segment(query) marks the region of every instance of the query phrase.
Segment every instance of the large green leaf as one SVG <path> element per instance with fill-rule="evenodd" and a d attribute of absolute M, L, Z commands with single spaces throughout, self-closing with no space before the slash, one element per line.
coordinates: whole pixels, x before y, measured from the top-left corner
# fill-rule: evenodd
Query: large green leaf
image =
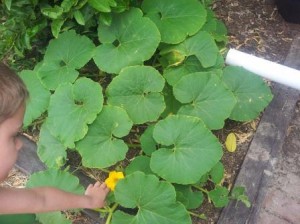
<path fill-rule="evenodd" d="M 55 187 L 65 191 L 70 192 L 76 194 L 84 194 L 84 189 L 79 183 L 79 179 L 76 177 L 65 171 L 54 169 L 47 169 L 49 170 L 41 171 L 37 172 L 31 175 L 27 183 L 27 187 L 31 188 L 36 187 L 40 187 L 44 186 L 51 187 Z M 37 215 L 37 219 L 44 224 L 48 224 L 57 223 L 67 224 L 72 223 L 66 219 L 66 217 L 59 212 L 51 212 L 49 213 L 42 213 Z"/>
<path fill-rule="evenodd" d="M 164 70 L 163 75 L 169 84 L 173 86 L 184 76 L 195 72 L 211 71 L 217 74 L 222 74 L 222 70 L 220 69 L 224 66 L 224 61 L 223 56 L 219 54 L 216 64 L 212 67 L 204 69 L 196 56 L 190 56 L 185 59 L 179 66 L 174 66 L 168 67 Z"/>
<path fill-rule="evenodd" d="M 30 188 L 37 187 L 47 186 L 50 187 L 55 187 L 65 191 L 77 194 L 82 194 L 84 193 L 84 189 L 79 183 L 79 179 L 71 174 L 69 172 L 56 169 L 50 169 L 42 171 L 41 171 L 34 173 L 30 176 L 26 186 Z"/>
<path fill-rule="evenodd" d="M 51 40 L 46 51 L 44 58 L 43 64 L 39 67 L 38 71 L 38 75 L 43 83 L 47 88 L 51 90 L 55 90 L 59 84 L 67 82 L 74 82 L 80 73 L 74 69 L 78 69 L 82 67 L 92 58 L 95 47 L 93 43 L 89 38 L 85 36 L 81 36 L 75 33 L 76 32 L 72 30 L 63 33 L 56 39 Z"/>
<path fill-rule="evenodd" d="M 51 224 L 55 223 L 64 224 L 72 224 L 72 221 L 67 219 L 65 215 L 58 211 L 56 212 L 42 213 L 36 214 L 36 217 L 39 222 L 43 224 Z"/>
<path fill-rule="evenodd" d="M 50 90 L 55 90 L 58 86 L 59 85 L 63 83 L 73 83 L 79 75 L 78 71 L 74 69 L 67 66 L 63 65 L 57 60 L 58 61 L 44 61 L 41 67 L 40 66 L 38 70 L 36 70 L 41 81 L 46 88 Z"/>
<path fill-rule="evenodd" d="M 217 138 L 210 132 L 199 118 L 180 115 L 174 115 L 168 117 L 165 119 L 158 122 L 155 126 L 153 134 L 154 139 L 163 146 L 152 154 L 150 166 L 153 171 L 163 178 L 173 183 L 186 184 L 192 184 L 198 182 L 202 175 L 203 175 L 213 168 L 222 156 L 222 148 Z"/>
<path fill-rule="evenodd" d="M 220 162 L 218 162 L 212 169 L 209 173 L 210 178 L 215 184 L 219 184 L 223 179 L 224 175 L 224 167 L 222 163 Z"/>
<path fill-rule="evenodd" d="M 209 32 L 214 38 L 217 42 L 222 42 L 226 43 L 228 41 L 227 30 L 227 29 L 224 23 L 221 21 L 215 18 L 211 18 L 203 27 L 202 30 Z"/>
<path fill-rule="evenodd" d="M 40 224 L 36 219 L 36 215 L 34 214 L 1 214 L 0 217 L 0 223 L 7 224 Z"/>
<path fill-rule="evenodd" d="M 50 168 L 55 167 L 53 168 L 58 168 L 64 165 L 66 160 L 67 155 L 66 151 L 66 147 L 51 134 L 47 127 L 45 123 L 44 123 L 41 128 L 39 136 L 37 151 L 39 158 Z"/>
<path fill-rule="evenodd" d="M 47 126 L 52 134 L 67 147 L 74 148 L 75 142 L 83 138 L 86 134 L 88 130 L 88 125 L 94 121 L 97 115 L 101 111 L 103 104 L 102 86 L 88 78 L 79 78 L 74 84 L 66 83 L 59 86 L 51 97 L 48 112 Z"/>
<path fill-rule="evenodd" d="M 273 97 L 270 89 L 263 80 L 263 79 L 255 74 L 248 71 L 241 67 L 227 66 L 224 70 L 223 80 L 236 97 L 237 98 L 237 102 L 230 116 L 230 119 L 238 121 L 247 121 L 255 119 L 265 108 L 269 104 Z"/>
<path fill-rule="evenodd" d="M 164 79 L 157 70 L 152 67 L 148 66 L 133 66 L 125 68 L 121 71 L 120 75 L 114 78 L 107 88 L 108 104 L 119 106 L 124 108 L 127 112 L 129 116 L 135 124 L 141 124 L 150 121 L 156 121 L 165 108 L 164 98 L 161 92 L 164 87 Z"/>
<path fill-rule="evenodd" d="M 174 66 L 166 68 L 163 73 L 163 75 L 166 79 L 169 85 L 170 84 L 172 86 L 176 84 L 181 78 L 182 77 L 188 74 L 201 71 L 203 68 L 201 65 L 201 64 L 196 56 L 189 56 L 191 57 L 187 57 L 186 60 L 182 61 L 184 62 L 178 66 Z"/>
<path fill-rule="evenodd" d="M 157 144 L 153 138 L 153 134 L 154 126 L 152 125 L 148 127 L 147 128 L 141 136 L 140 138 L 141 148 L 144 153 L 149 156 L 156 150 L 156 144 Z"/>
<path fill-rule="evenodd" d="M 169 183 L 160 181 L 155 175 L 146 175 L 140 172 L 136 172 L 119 181 L 115 191 L 115 196 L 116 200 L 121 206 L 129 208 L 138 208 L 137 214 L 133 216 L 119 211 L 113 214 L 112 224 L 147 224 L 151 223 L 168 224 L 191 224 L 191 220 L 187 211 L 183 205 L 176 201 L 176 193 L 174 187 Z"/>
<path fill-rule="evenodd" d="M 25 115 L 23 123 L 24 123 L 24 127 L 26 127 L 32 123 L 33 121 L 39 117 L 47 110 L 49 103 L 51 93 L 43 86 L 37 76 L 36 72 L 28 70 L 23 70 L 20 74 L 20 76 L 26 85 L 28 90 L 30 94 L 30 97 L 27 103 Z"/>
<path fill-rule="evenodd" d="M 101 70 L 110 73 L 119 73 L 123 67 L 134 65 L 139 65 L 150 58 L 154 53 L 160 41 L 160 34 L 154 23 L 148 18 L 144 18 L 141 9 L 133 8 L 122 13 L 117 13 L 113 15 L 112 21 L 110 26 L 102 24 L 99 25 L 99 39 L 102 44 L 97 47 L 94 59 L 95 62 Z"/>
<path fill-rule="evenodd" d="M 236 100 L 232 92 L 226 89 L 223 83 L 217 76 L 210 72 L 199 72 L 187 75 L 181 78 L 178 83 L 174 87 L 174 94 L 177 100 L 184 104 L 180 109 L 178 113 L 193 116 L 199 117 L 206 124 L 208 128 L 212 130 L 221 129 L 224 125 L 224 120 L 228 118 L 231 114 L 232 110 L 236 103 Z"/>
<path fill-rule="evenodd" d="M 202 66 L 202 67 L 206 68 L 214 66 L 216 64 L 219 53 L 219 50 L 212 36 L 205 31 L 200 31 L 196 34 L 188 38 L 184 41 L 178 45 L 174 45 L 166 46 L 162 48 L 160 54 L 165 57 L 168 57 L 168 54 L 174 54 L 174 52 L 181 55 L 185 57 L 195 55 L 200 62 Z"/>
<path fill-rule="evenodd" d="M 193 191 L 190 185 L 175 185 L 175 187 L 177 195 L 177 200 L 183 203 L 187 209 L 195 209 L 199 207 L 203 202 L 204 200 L 204 196 L 202 192 L 200 191 Z"/>
<path fill-rule="evenodd" d="M 173 44 L 177 44 L 183 41 L 187 36 L 191 36 L 198 32 L 204 24 L 206 20 L 206 11 L 202 4 L 197 0 L 163 0 L 165 1 L 157 0 L 145 0 L 142 4 L 142 9 L 151 20 L 156 24 L 161 34 L 162 42 Z"/>
<path fill-rule="evenodd" d="M 131 174 L 137 171 L 140 171 L 146 174 L 153 174 L 152 170 L 150 168 L 150 157 L 146 156 L 136 156 L 130 163 L 126 168 L 125 172 L 127 176 L 128 175 Z"/>
<path fill-rule="evenodd" d="M 182 105 L 174 96 L 172 87 L 170 85 L 166 84 L 163 91 L 164 99 L 165 100 L 166 108 L 162 114 L 161 115 L 162 118 L 164 118 L 168 116 L 169 115 L 173 114 L 177 114 L 178 111 Z"/>
<path fill-rule="evenodd" d="M 103 168 L 113 165 L 117 162 L 124 159 L 128 150 L 128 146 L 120 138 L 125 136 L 129 133 L 132 126 L 132 122 L 128 116 L 125 110 L 119 107 L 111 106 L 105 106 L 101 112 L 97 117 L 95 121 L 89 126 L 89 130 L 85 138 L 80 141 L 76 144 L 76 148 L 82 156 L 82 161 L 84 166 L 88 167 Z"/>

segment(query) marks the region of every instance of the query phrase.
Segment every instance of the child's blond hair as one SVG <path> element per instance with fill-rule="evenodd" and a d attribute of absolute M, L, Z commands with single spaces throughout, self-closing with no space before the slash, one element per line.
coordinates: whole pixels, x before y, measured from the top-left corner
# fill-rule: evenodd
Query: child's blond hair
<path fill-rule="evenodd" d="M 7 66 L 0 62 L 0 124 L 5 120 L 15 114 L 22 104 L 24 104 L 29 95 L 28 91 L 24 83 L 20 77 L 14 72 L 7 67 Z"/>

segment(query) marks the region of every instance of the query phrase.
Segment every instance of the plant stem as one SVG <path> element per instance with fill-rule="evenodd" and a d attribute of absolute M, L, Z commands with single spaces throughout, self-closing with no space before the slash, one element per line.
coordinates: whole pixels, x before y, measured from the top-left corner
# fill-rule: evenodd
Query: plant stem
<path fill-rule="evenodd" d="M 139 144 L 133 144 L 127 143 L 127 145 L 131 148 L 141 148 L 141 145 Z"/>
<path fill-rule="evenodd" d="M 115 211 L 119 204 L 117 203 L 116 203 L 109 209 L 109 213 L 107 218 L 105 224 L 110 224 L 110 222 L 112 218 L 113 212 Z"/>
<path fill-rule="evenodd" d="M 200 214 L 197 214 L 193 212 L 189 211 L 188 211 L 190 215 L 195 216 L 193 217 L 197 217 L 201 219 L 206 220 L 207 218 L 205 214 L 204 213 Z"/>
<path fill-rule="evenodd" d="M 208 197 L 209 204 L 210 202 L 211 204 L 211 200 L 209 196 L 208 195 L 209 193 L 210 192 L 205 189 L 201 187 L 196 185 L 192 185 L 193 187 L 205 193 Z"/>
<path fill-rule="evenodd" d="M 192 185 L 193 187 L 207 194 L 209 193 L 207 190 L 201 187 L 196 185 Z"/>
<path fill-rule="evenodd" d="M 102 172 L 109 173 L 110 171 L 104 168 L 99 168 Z"/>
<path fill-rule="evenodd" d="M 110 211 L 109 208 L 97 208 L 92 210 L 103 213 L 108 213 Z"/>

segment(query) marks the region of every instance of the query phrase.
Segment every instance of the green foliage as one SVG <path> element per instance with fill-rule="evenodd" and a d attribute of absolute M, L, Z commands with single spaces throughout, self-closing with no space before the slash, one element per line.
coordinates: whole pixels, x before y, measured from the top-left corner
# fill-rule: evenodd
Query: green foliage
<path fill-rule="evenodd" d="M 224 175 L 224 167 L 222 163 L 220 162 L 219 162 L 210 170 L 209 175 L 213 183 L 217 184 L 221 183 L 222 180 Z"/>
<path fill-rule="evenodd" d="M 169 224 L 170 222 L 176 224 L 191 223 L 191 218 L 183 205 L 176 201 L 176 193 L 174 187 L 169 183 L 164 181 L 160 181 L 155 175 L 147 175 L 141 172 L 135 172 L 119 182 L 116 187 L 115 194 L 116 201 L 122 206 L 128 208 L 138 208 L 137 214 L 134 216 L 118 211 L 114 213 L 112 220 L 112 224 L 135 223 L 147 224 L 150 223 L 156 223 Z"/>
<path fill-rule="evenodd" d="M 237 187 L 236 187 L 232 190 L 231 195 L 231 199 L 232 199 L 242 202 L 245 206 L 249 208 L 251 205 L 251 204 L 247 195 L 246 196 L 245 188 L 240 186 L 239 186 Z"/>
<path fill-rule="evenodd" d="M 29 91 L 30 96 L 34 96 L 38 95 L 40 97 L 30 97 L 30 98 L 27 102 L 27 107 L 23 123 L 24 127 L 26 127 L 29 125 L 48 109 L 51 94 L 42 84 L 39 80 L 38 76 L 36 71 L 27 70 L 23 70 L 20 74 L 21 79 L 22 78 L 26 85 Z"/>
<path fill-rule="evenodd" d="M 82 156 L 83 164 L 84 166 L 89 167 L 105 168 L 111 166 L 124 159 L 126 154 L 128 150 L 128 147 L 122 139 L 120 139 L 128 134 L 132 126 L 132 122 L 129 118 L 125 110 L 119 107 L 107 105 L 103 109 L 99 114 L 94 122 L 89 127 L 88 133 L 85 138 L 80 141 L 76 144 L 76 148 Z"/>
<path fill-rule="evenodd" d="M 216 187 L 216 188 L 208 193 L 208 196 L 212 201 L 216 208 L 217 207 L 224 207 L 228 204 L 229 200 L 228 196 L 229 192 L 227 188 L 219 186 Z"/>
<path fill-rule="evenodd" d="M 157 0 L 145 0 L 142 5 L 142 9 L 146 16 L 148 17 L 155 23 L 159 30 L 161 35 L 161 42 L 171 44 L 177 44 L 185 40 L 189 36 L 196 34 L 204 24 L 206 20 L 206 11 L 203 5 L 199 4 L 198 0 L 176 0 L 178 1 L 168 0 L 163 1 Z"/>
<path fill-rule="evenodd" d="M 45 163 L 47 167 L 50 167 L 59 168 L 64 165 L 67 159 L 66 147 L 55 137 L 51 134 L 45 122 L 40 129 L 38 147 L 38 155 L 41 160 Z"/>
<path fill-rule="evenodd" d="M 147 18 L 143 17 L 143 14 L 141 10 L 136 8 L 131 8 L 131 9 L 122 13 L 114 13 L 112 16 L 112 21 L 110 25 L 99 24 L 98 31 L 99 40 L 102 44 L 97 47 L 94 58 L 95 62 L 101 70 L 110 73 L 119 73 L 121 69 L 127 66 L 138 65 L 142 64 L 146 60 L 150 59 L 154 53 L 160 41 L 160 34 L 157 28 L 153 22 Z M 118 63 L 114 62 L 118 61 Z"/>
<path fill-rule="evenodd" d="M 154 174 L 150 167 L 150 158 L 147 156 L 136 156 L 126 168 L 125 172 L 127 176 L 128 175 L 131 174 L 137 171 L 141 171 L 146 174 Z"/>
<path fill-rule="evenodd" d="M 209 129 L 214 130 L 222 128 L 224 125 L 224 120 L 229 117 L 233 108 L 236 103 L 236 100 L 232 92 L 228 90 L 216 75 L 211 72 L 200 72 L 189 74 L 181 78 L 177 84 L 173 88 L 175 98 L 184 105 L 179 109 L 178 113 L 193 116 L 198 117 L 207 125 Z"/>
<path fill-rule="evenodd" d="M 82 186 L 80 186 L 78 178 L 70 174 L 69 172 L 55 169 L 48 169 L 48 170 L 35 173 L 31 175 L 27 183 L 27 187 L 31 188 L 34 187 L 50 186 L 59 188 L 65 191 L 70 192 L 77 194 L 83 194 L 84 190 Z M 49 213 L 41 213 L 36 215 L 39 222 L 44 223 L 54 223 L 71 224 L 70 220 L 66 219 L 66 217 L 59 212 L 51 212 Z"/>
<path fill-rule="evenodd" d="M 67 217 L 60 212 L 51 212 L 49 213 L 44 213 L 36 214 L 36 218 L 39 222 L 40 223 L 46 224 L 49 223 L 49 224 L 52 223 L 67 224 L 71 224 L 72 222 L 66 218 Z"/>
<path fill-rule="evenodd" d="M 23 58 L 26 50 L 32 49 L 34 44 L 35 45 L 43 39 L 36 38 L 38 34 L 42 34 L 47 26 L 47 20 L 41 16 L 41 13 L 36 11 L 36 9 L 38 6 L 36 1 L 27 0 L 17 1 L 12 1 L 6 0 L 0 3 L 0 40 L 1 38 L 0 47 L 0 60 L 4 60 L 13 61 L 18 58 Z"/>
<path fill-rule="evenodd" d="M 61 34 L 60 38 L 52 40 L 49 44 L 46 50 L 42 64 L 37 69 L 39 77 L 43 85 L 47 87 L 50 90 L 55 90 L 59 84 L 67 82 L 73 83 L 76 79 L 80 73 L 76 70 L 82 67 L 92 58 L 95 46 L 90 39 L 84 36 L 77 35 L 74 30 L 67 32 Z M 57 49 L 61 49 L 58 55 Z"/>
<path fill-rule="evenodd" d="M 47 126 L 52 134 L 59 140 L 62 142 L 65 147 L 74 148 L 75 146 L 75 142 L 82 139 L 88 133 L 88 124 L 91 124 L 96 118 L 98 113 L 102 110 L 103 104 L 102 87 L 95 82 L 87 78 L 79 78 L 74 84 L 66 83 L 60 85 L 50 99 L 47 122 Z"/>
<path fill-rule="evenodd" d="M 34 214 L 12 214 L 14 215 L 8 214 L 10 215 L 0 215 L 0 223 L 6 223 L 23 224 L 38 224 L 40 223 L 36 221 L 36 215 Z"/>
<path fill-rule="evenodd" d="M 177 45 L 166 45 L 161 49 L 160 54 L 164 57 L 168 57 L 175 53 L 181 56 L 179 61 L 174 62 L 168 66 L 176 65 L 180 64 L 182 59 L 184 59 L 190 56 L 194 56 L 198 59 L 198 63 L 200 62 L 203 68 L 207 68 L 216 65 L 219 50 L 214 40 L 210 34 L 205 31 L 200 31 L 193 36 L 189 37 L 182 42 Z"/>
<path fill-rule="evenodd" d="M 119 106 L 123 107 L 127 112 L 131 120 L 136 124 L 140 124 L 145 123 L 151 121 L 156 121 L 164 110 L 165 106 L 163 95 L 160 93 L 163 89 L 165 81 L 158 71 L 152 67 L 148 66 L 135 66 L 131 67 L 128 67 L 122 70 L 118 76 L 114 78 L 112 82 L 109 85 L 106 92 L 108 99 L 108 104 Z"/>
<path fill-rule="evenodd" d="M 52 183 L 76 185 L 74 181 L 62 178 L 66 174 L 56 170 L 66 165 L 68 160 L 66 150 L 71 149 L 79 153 L 83 167 L 105 170 L 117 169 L 126 173 L 125 178 L 118 183 L 109 204 L 107 223 L 192 223 L 189 210 L 199 208 L 204 200 L 208 200 L 218 207 L 225 207 L 230 199 L 241 201 L 250 207 L 250 203 L 241 187 L 231 192 L 221 184 L 224 177 L 224 167 L 220 161 L 223 155 L 222 146 L 212 131 L 222 129 L 225 120 L 248 121 L 256 118 L 273 98 L 269 88 L 262 79 L 238 67 L 225 66 L 224 61 L 223 49 L 227 42 L 227 30 L 223 23 L 217 19 L 209 8 L 211 1 L 183 0 L 147 1 L 110 0 L 102 1 L 78 1 L 64 0 L 53 3 L 42 3 L 37 5 L 48 20 L 56 38 L 52 39 L 45 51 L 43 60 L 32 70 L 25 70 L 19 73 L 27 85 L 32 96 L 25 119 L 25 125 L 38 121 L 41 125 L 38 147 L 38 155 L 50 169 L 41 175 L 33 175 L 29 183 L 30 186 Z M 130 209 L 137 209 L 134 214 L 118 211 L 118 205 Z M 196 217 L 205 218 L 202 213 Z M 58 213 L 53 217 L 60 217 Z"/>
<path fill-rule="evenodd" d="M 153 132 L 153 136 L 156 142 L 162 146 L 158 150 L 152 153 L 150 166 L 153 171 L 165 179 L 173 183 L 184 184 L 194 184 L 220 160 L 222 156 L 222 149 L 216 137 L 207 129 L 202 121 L 198 118 L 179 115 L 170 115 L 165 119 L 160 121 L 156 124 Z"/>
<path fill-rule="evenodd" d="M 270 89 L 264 82 L 261 78 L 250 72 L 245 70 L 241 67 L 227 66 L 224 70 L 223 78 L 224 82 L 237 98 L 238 102 L 233 109 L 230 117 L 232 120 L 243 121 L 248 121 L 256 118 L 263 109 L 268 105 L 272 98 L 272 94 Z M 243 72 L 243 76 L 240 76 L 241 72 Z M 251 83 L 251 85 L 248 84 Z"/>
<path fill-rule="evenodd" d="M 192 187 L 191 186 L 181 185 L 174 185 L 176 192 L 178 202 L 179 201 L 188 209 L 194 209 L 198 208 L 202 204 L 204 200 L 204 196 L 202 192 L 200 191 L 194 191 Z"/>

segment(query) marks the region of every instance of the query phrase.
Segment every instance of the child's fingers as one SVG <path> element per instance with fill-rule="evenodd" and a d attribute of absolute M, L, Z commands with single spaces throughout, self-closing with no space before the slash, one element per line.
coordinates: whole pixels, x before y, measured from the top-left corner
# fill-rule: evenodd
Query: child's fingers
<path fill-rule="evenodd" d="M 101 187 L 107 194 L 110 190 L 105 183 L 103 183 L 100 185 L 100 189 Z"/>
<path fill-rule="evenodd" d="M 100 186 L 100 188 L 105 189 L 107 188 L 107 185 L 104 183 L 103 182 Z"/>
<path fill-rule="evenodd" d="M 101 183 L 98 181 L 93 185 L 96 187 L 100 187 Z"/>

